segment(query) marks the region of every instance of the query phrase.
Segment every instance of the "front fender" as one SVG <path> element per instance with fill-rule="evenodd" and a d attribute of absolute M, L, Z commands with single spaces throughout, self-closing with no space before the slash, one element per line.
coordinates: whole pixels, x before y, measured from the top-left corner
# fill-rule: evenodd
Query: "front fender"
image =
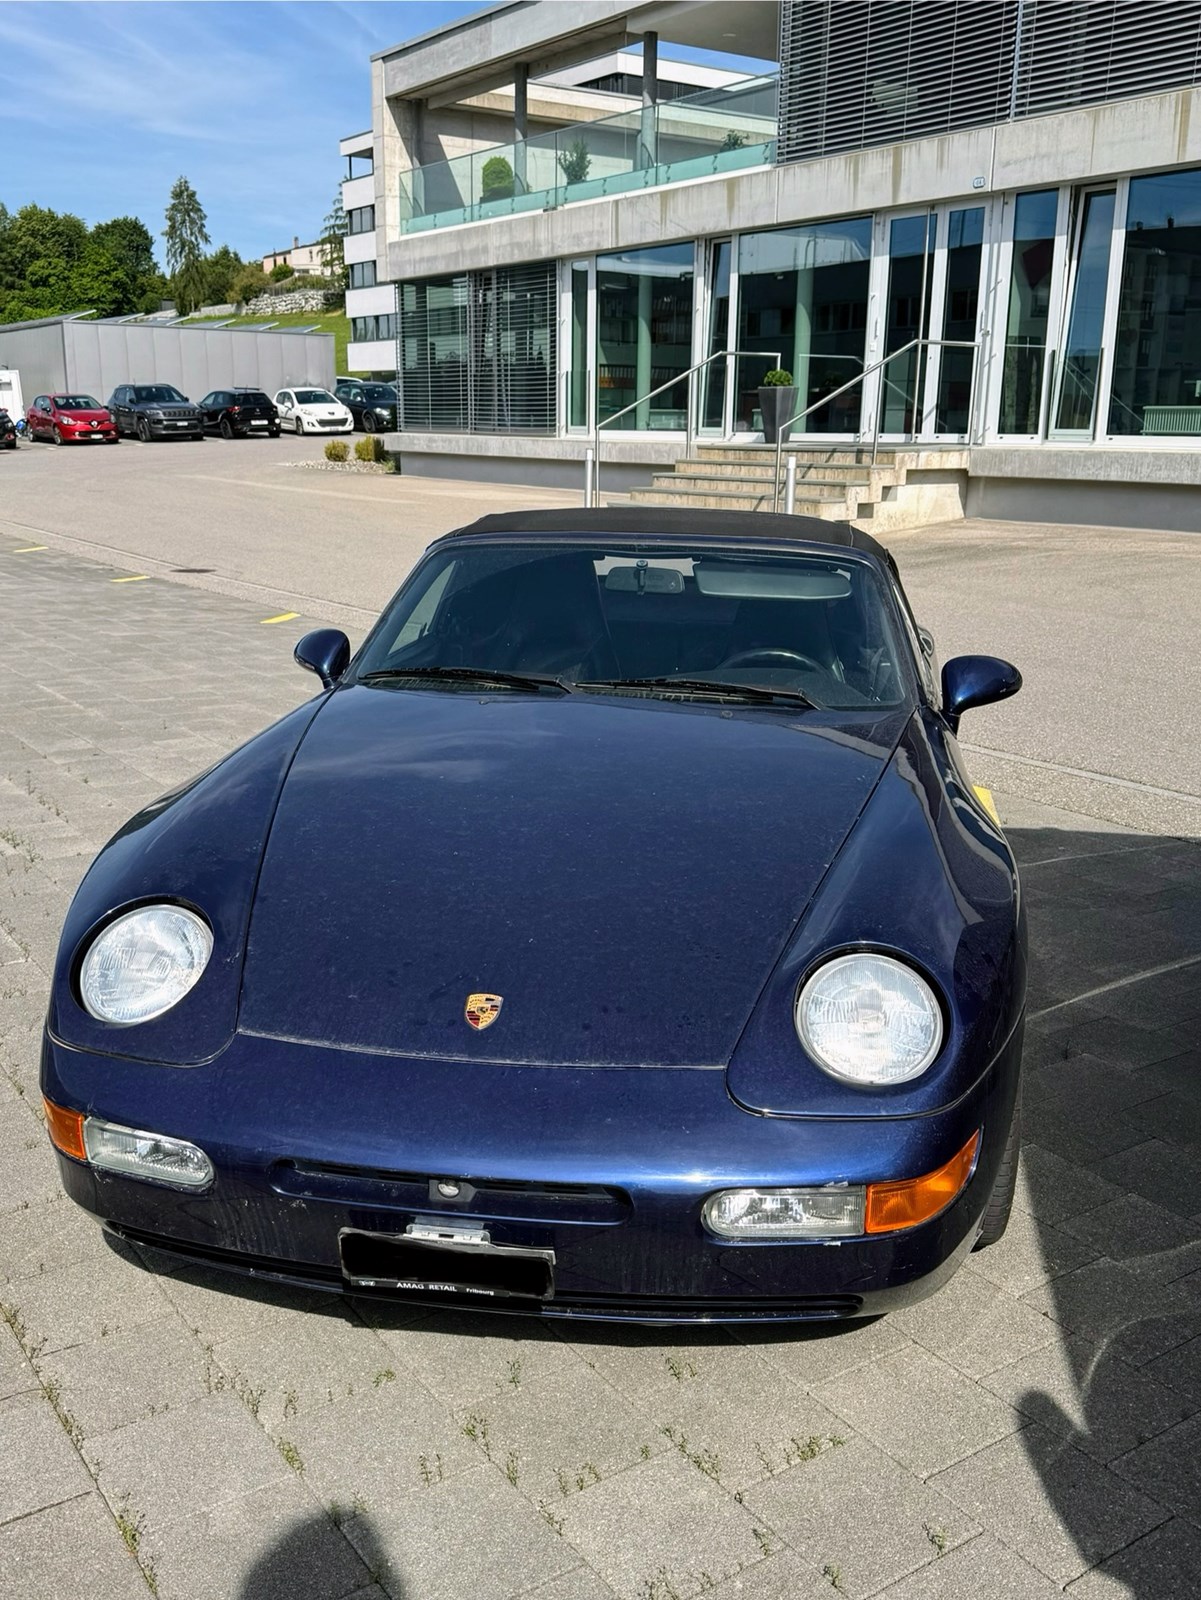
<path fill-rule="evenodd" d="M 56 960 L 47 1021 L 48 1031 L 57 1042 L 83 1050 L 180 1066 L 196 1065 L 211 1059 L 227 1046 L 235 1030 L 247 928 L 262 855 L 289 765 L 325 697 L 321 696 L 297 708 L 206 772 L 137 813 L 103 848 L 82 882 L 67 913 Z M 116 1026 L 92 1017 L 77 999 L 77 970 L 92 936 L 119 912 L 158 900 L 182 902 L 202 912 L 212 928 L 215 946 L 207 969 L 188 995 L 164 1015 L 135 1026 Z"/>
<path fill-rule="evenodd" d="M 863 813 L 838 854 L 762 994 L 727 1068 L 731 1096 L 748 1110 L 784 1116 L 897 1117 L 931 1114 L 959 1101 L 995 1060 L 1021 1019 L 1026 985 L 1025 929 L 1016 865 L 1008 844 L 966 781 L 957 750 L 943 723 L 931 712 L 914 715 Z M 836 953 L 866 946 L 895 954 L 921 970 L 944 1001 L 945 1041 L 932 1067 L 911 1083 L 869 1090 L 840 1082 L 821 1070 L 806 1054 L 794 1030 L 794 1005 L 800 986 L 815 966 Z"/>

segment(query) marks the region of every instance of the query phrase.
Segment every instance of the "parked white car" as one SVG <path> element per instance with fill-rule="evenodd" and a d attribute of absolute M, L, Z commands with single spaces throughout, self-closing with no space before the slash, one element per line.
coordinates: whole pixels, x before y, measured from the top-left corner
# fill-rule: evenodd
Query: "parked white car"
<path fill-rule="evenodd" d="M 298 387 L 277 391 L 274 401 L 282 426 L 291 429 L 298 434 L 311 433 L 351 433 L 354 425 L 351 411 L 333 395 L 321 388 Z"/>

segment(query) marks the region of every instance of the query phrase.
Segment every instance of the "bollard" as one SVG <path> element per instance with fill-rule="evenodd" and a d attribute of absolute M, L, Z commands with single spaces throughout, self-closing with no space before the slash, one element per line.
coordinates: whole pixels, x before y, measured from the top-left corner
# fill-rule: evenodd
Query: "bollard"
<path fill-rule="evenodd" d="M 793 514 L 795 506 L 796 478 L 796 459 L 794 454 L 790 454 L 786 463 L 785 495 L 784 510 L 786 514 Z"/>
<path fill-rule="evenodd" d="M 594 487 L 595 467 L 595 456 L 593 447 L 587 447 L 585 456 L 584 508 L 590 508 L 594 507 L 595 491 Z"/>

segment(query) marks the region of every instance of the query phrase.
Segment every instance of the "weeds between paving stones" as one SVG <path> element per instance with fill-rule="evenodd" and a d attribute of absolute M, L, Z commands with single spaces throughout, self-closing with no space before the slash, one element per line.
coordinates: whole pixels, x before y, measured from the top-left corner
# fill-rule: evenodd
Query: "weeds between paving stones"
<path fill-rule="evenodd" d="M 556 1474 L 560 1492 L 565 1497 L 574 1492 L 580 1492 L 593 1484 L 601 1483 L 601 1475 L 592 1462 L 586 1462 L 572 1474 L 562 1468 L 558 1468 Z"/>
<path fill-rule="evenodd" d="M 480 1445 L 488 1459 L 492 1460 L 489 1427 L 486 1417 L 481 1413 L 472 1411 L 462 1425 L 462 1431 L 467 1438 Z"/>
<path fill-rule="evenodd" d="M 395 1371 L 389 1367 L 376 1372 L 373 1377 L 373 1386 L 378 1389 L 385 1383 L 395 1381 L 396 1377 Z"/>
<path fill-rule="evenodd" d="M 563 1537 L 564 1519 L 554 1514 L 547 1505 L 545 1501 L 540 1501 L 538 1508 L 540 1514 L 557 1535 Z"/>
<path fill-rule="evenodd" d="M 665 1355 L 664 1360 L 668 1371 L 677 1382 L 682 1382 L 686 1379 L 695 1379 L 698 1375 L 698 1370 L 692 1362 L 680 1359 L 671 1355 Z"/>
<path fill-rule="evenodd" d="M 833 1588 L 840 1592 L 844 1592 L 842 1588 L 842 1573 L 841 1568 L 827 1562 L 822 1569 L 822 1575 L 827 1578 Z"/>
<path fill-rule="evenodd" d="M 280 1454 L 289 1467 L 300 1477 L 304 1472 L 304 1464 L 298 1449 L 290 1440 L 280 1437 L 275 1442 Z"/>
<path fill-rule="evenodd" d="M 516 1452 L 510 1451 L 505 1464 L 505 1474 L 512 1487 L 516 1488 L 518 1483 L 519 1469 L 519 1458 Z"/>
<path fill-rule="evenodd" d="M 444 1477 L 444 1468 L 441 1453 L 434 1455 L 432 1462 L 428 1456 L 424 1454 L 420 1455 L 418 1462 L 419 1472 L 426 1487 L 436 1482 L 441 1482 Z"/>
<path fill-rule="evenodd" d="M 928 1523 L 923 1526 L 927 1537 L 937 1552 L 937 1556 L 941 1558 L 947 1551 L 949 1543 L 947 1534 L 942 1528 L 932 1526 Z"/>
<path fill-rule="evenodd" d="M 519 1356 L 509 1360 L 507 1364 L 507 1382 L 515 1389 L 519 1389 L 521 1385 L 521 1375 L 523 1368 L 523 1361 Z"/>

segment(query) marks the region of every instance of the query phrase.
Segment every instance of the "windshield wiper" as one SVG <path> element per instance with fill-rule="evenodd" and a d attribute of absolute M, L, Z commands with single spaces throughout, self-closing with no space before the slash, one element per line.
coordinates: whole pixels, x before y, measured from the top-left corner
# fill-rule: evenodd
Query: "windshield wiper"
<path fill-rule="evenodd" d="M 558 676 L 527 673 L 517 673 L 480 667 L 424 665 L 418 666 L 385 668 L 362 674 L 357 681 L 365 683 L 386 681 L 404 678 L 492 683 L 533 692 L 549 687 L 569 694 L 574 685 Z"/>
<path fill-rule="evenodd" d="M 799 690 L 732 683 L 696 678 L 661 676 L 631 677 L 608 680 L 580 680 L 576 687 L 605 689 L 640 688 L 676 690 L 682 693 L 704 693 L 723 698 L 736 698 L 752 701 L 785 701 L 804 708 L 817 709 L 816 703 Z"/>

